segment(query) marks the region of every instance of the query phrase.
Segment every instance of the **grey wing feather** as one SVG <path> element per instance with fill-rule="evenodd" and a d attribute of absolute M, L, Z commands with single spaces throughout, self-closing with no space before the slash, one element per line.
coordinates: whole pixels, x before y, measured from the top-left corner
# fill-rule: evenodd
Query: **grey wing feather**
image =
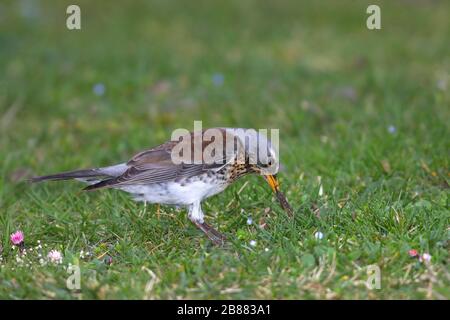
<path fill-rule="evenodd" d="M 86 190 L 93 190 L 105 187 L 115 187 L 139 184 L 150 184 L 163 183 L 183 178 L 187 178 L 204 173 L 210 170 L 220 169 L 224 165 L 219 163 L 220 164 L 190 164 L 168 165 L 164 166 L 156 165 L 152 167 L 148 165 L 139 167 L 135 166 L 131 167 L 119 177 L 105 180 L 89 186 L 84 189 Z"/>
<path fill-rule="evenodd" d="M 109 179 L 104 180 L 98 183 L 87 187 L 85 190 L 92 190 L 104 187 L 113 187 L 137 184 L 152 184 L 168 182 L 183 178 L 188 178 L 211 170 L 218 171 L 228 163 L 234 159 L 234 155 L 217 155 L 216 161 L 211 164 L 201 163 L 203 164 L 176 164 L 172 161 L 171 154 L 172 148 L 177 143 L 171 141 L 149 150 L 144 151 L 134 156 L 131 160 L 127 162 L 128 169 L 119 176 Z"/>
<path fill-rule="evenodd" d="M 119 185 L 142 184 L 153 184 L 174 181 L 181 178 L 188 178 L 203 173 L 213 168 L 210 166 L 199 164 L 185 165 L 187 164 L 182 164 L 178 165 L 175 165 L 163 167 L 143 168 L 131 167 L 122 175 L 112 181 L 110 185 Z"/>

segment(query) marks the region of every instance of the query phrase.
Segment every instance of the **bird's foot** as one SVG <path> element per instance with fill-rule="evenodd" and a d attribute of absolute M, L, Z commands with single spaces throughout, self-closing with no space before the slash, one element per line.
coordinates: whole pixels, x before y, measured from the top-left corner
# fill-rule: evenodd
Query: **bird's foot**
<path fill-rule="evenodd" d="M 225 244 L 226 236 L 221 233 L 215 229 L 211 226 L 204 222 L 203 223 L 195 222 L 194 222 L 197 227 L 206 234 L 211 241 L 216 245 L 221 246 Z"/>

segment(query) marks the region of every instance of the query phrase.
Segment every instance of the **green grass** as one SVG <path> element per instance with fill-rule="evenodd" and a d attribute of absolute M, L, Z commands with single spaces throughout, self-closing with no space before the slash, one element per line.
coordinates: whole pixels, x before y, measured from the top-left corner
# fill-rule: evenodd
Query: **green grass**
<path fill-rule="evenodd" d="M 382 31 L 367 31 L 365 8 L 374 1 L 219 1 L 159 1 L 113 4 L 109 1 L 78 1 L 82 12 L 82 31 L 68 31 L 65 27 L 65 8 L 71 1 L 8 1 L 0 6 L 0 242 L 3 248 L 0 275 L 0 298 L 125 299 L 157 298 L 370 299 L 450 298 L 449 242 L 449 192 L 450 48 L 448 44 L 450 6 L 448 1 L 387 1 L 379 3 L 382 10 Z M 280 128 L 282 171 L 280 175 L 282 187 L 296 212 L 295 222 L 287 218 L 260 177 L 247 177 L 204 203 L 208 221 L 227 234 L 232 243 L 225 249 L 214 247 L 188 220 L 185 212 L 166 207 L 146 206 L 132 202 L 126 194 L 111 190 L 83 193 L 79 182 L 30 185 L 22 181 L 29 176 L 78 168 L 106 165 L 126 160 L 134 153 L 167 140 L 174 128 L 192 128 L 194 120 L 202 120 L 204 127 L 226 126 L 264 128 Z M 16 262 L 17 250 L 10 245 L 9 235 L 19 228 L 24 231 L 28 249 L 42 243 L 44 252 L 56 248 L 64 253 L 63 265 L 41 265 L 33 252 L 27 254 L 30 265 Z M 81 269 L 81 292 L 67 290 L 65 265 L 78 263 Z M 380 291 L 366 289 L 367 265 L 378 264 L 382 274 Z M 429 265 L 407 256 L 410 248 L 433 255 Z M 93 94 L 93 86 L 100 82 L 107 88 L 103 97 Z M 215 85 L 212 79 L 216 73 L 224 76 L 223 85 Z M 80 250 L 92 252 L 92 257 L 79 259 Z M 256 226 L 263 219 L 268 224 L 264 230 Z M 320 241 L 313 236 L 318 230 L 325 235 Z M 253 217 L 255 225 L 246 225 L 247 216 Z M 103 263 L 106 256 L 112 257 L 112 265 Z M 320 197 L 318 175 L 324 189 Z M 255 247 L 248 246 L 251 240 L 258 241 Z"/>

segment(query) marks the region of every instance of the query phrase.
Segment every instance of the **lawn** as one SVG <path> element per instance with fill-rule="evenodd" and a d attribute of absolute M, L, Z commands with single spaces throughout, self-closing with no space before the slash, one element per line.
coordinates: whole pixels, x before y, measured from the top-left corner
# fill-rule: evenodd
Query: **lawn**
<path fill-rule="evenodd" d="M 450 299 L 449 243 L 450 57 L 450 1 L 138 1 L 76 1 L 81 9 L 81 30 L 66 29 L 66 7 L 74 1 L 21 0 L 0 3 L 0 298 L 5 299 L 162 299 Z M 188 219 L 185 210 L 132 202 L 128 195 L 111 189 L 85 193 L 80 182 L 54 182 L 31 185 L 25 181 L 31 176 L 79 168 L 102 166 L 125 161 L 138 151 L 166 142 L 175 128 L 193 129 L 193 120 L 203 120 L 203 127 L 226 127 L 280 128 L 281 185 L 297 215 L 291 221 L 282 210 L 262 178 L 250 175 L 203 204 L 207 221 L 229 236 L 226 248 L 215 247 Z M 374 2 L 380 5 L 382 30 L 366 29 L 366 7 Z M 81 289 L 69 290 L 66 285 L 69 264 L 80 266 Z M 366 283 L 370 266 L 377 266 L 381 273 L 381 289 L 368 289 Z M 10 242 L 10 234 L 21 229 L 25 236 L 25 254 Z M 49 250 L 59 250 L 63 256 L 60 265 L 47 260 Z"/>

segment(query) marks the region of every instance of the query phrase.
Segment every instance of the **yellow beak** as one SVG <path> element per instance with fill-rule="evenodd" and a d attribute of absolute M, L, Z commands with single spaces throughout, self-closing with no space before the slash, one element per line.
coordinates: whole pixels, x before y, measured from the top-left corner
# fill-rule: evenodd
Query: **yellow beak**
<path fill-rule="evenodd" d="M 265 175 L 264 177 L 269 185 L 275 193 L 279 191 L 279 184 L 277 180 L 275 175 Z"/>
<path fill-rule="evenodd" d="M 294 212 L 283 193 L 280 191 L 279 184 L 275 175 L 264 175 L 263 177 L 265 178 L 269 185 L 276 195 L 277 198 L 281 206 L 287 213 L 290 217 L 294 217 Z"/>

